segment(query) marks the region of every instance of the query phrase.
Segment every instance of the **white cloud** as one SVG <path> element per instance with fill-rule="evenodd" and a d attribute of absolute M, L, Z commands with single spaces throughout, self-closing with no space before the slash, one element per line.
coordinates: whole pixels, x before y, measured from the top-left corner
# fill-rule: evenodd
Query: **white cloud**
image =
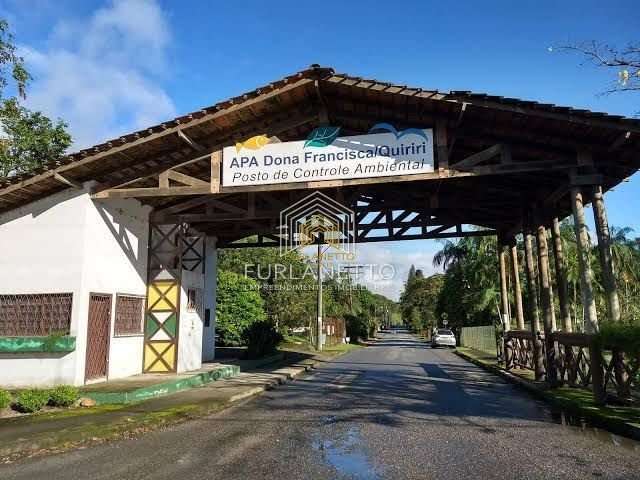
<path fill-rule="evenodd" d="M 360 281 L 371 290 L 394 300 L 398 300 L 412 264 L 418 269 L 422 269 L 424 275 L 428 276 L 440 271 L 432 266 L 433 255 L 439 248 L 433 243 L 434 250 L 424 249 L 428 244 L 422 241 L 408 243 L 411 249 L 398 243 L 374 243 L 357 245 L 357 257 L 355 263 L 362 265 L 371 265 L 375 267 L 366 269 Z M 393 277 L 388 279 L 390 271 L 387 266 L 383 272 L 383 265 L 392 265 L 394 272 Z"/>
<path fill-rule="evenodd" d="M 26 46 L 22 47 L 25 58 L 35 80 L 28 93 L 27 106 L 44 112 L 54 118 L 60 117 L 69 123 L 70 131 L 74 138 L 74 149 L 82 148 L 167 119 L 175 115 L 175 108 L 170 98 L 158 83 L 167 63 L 166 57 L 171 35 L 164 13 L 155 0 L 114 0 L 111 4 L 94 12 L 88 19 L 71 18 L 60 21 L 54 28 L 44 49 L 36 49 Z"/>

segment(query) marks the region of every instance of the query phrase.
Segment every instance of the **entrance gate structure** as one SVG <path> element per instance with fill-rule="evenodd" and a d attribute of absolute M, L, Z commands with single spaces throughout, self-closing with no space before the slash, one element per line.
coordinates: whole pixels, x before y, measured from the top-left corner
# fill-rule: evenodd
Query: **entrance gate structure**
<path fill-rule="evenodd" d="M 356 212 L 355 241 L 362 242 L 496 235 L 499 241 L 499 261 L 503 312 L 510 312 L 508 285 L 513 286 L 514 319 L 504 318 L 506 366 L 529 368 L 553 385 L 563 382 L 593 386 L 599 400 L 603 401 L 605 384 L 612 381 L 623 390 L 630 378 L 624 352 L 615 350 L 605 366 L 592 337 L 598 330 L 589 254 L 590 245 L 583 207 L 593 204 L 608 315 L 612 322 L 620 318 L 603 194 L 639 170 L 640 121 L 607 114 L 464 91 L 440 92 L 354 77 L 315 65 L 305 70 L 235 98 L 71 155 L 30 175 L 10 179 L 0 186 L 0 209 L 9 210 L 30 199 L 34 199 L 93 180 L 93 198 L 105 200 L 134 198 L 151 207 L 152 232 L 171 232 L 170 249 L 157 256 L 153 239 L 150 245 L 145 358 L 145 371 L 172 371 L 175 367 L 175 344 L 179 341 L 170 322 L 179 323 L 179 273 L 185 238 L 216 237 L 218 247 L 278 246 L 278 220 L 280 211 L 317 189 Z M 344 135 L 361 135 L 381 121 L 404 128 L 433 128 L 435 164 L 434 172 L 370 178 L 329 180 L 245 186 L 224 186 L 221 181 L 222 148 L 260 134 L 283 141 L 302 140 L 317 126 L 340 126 Z M 573 333 L 567 298 L 566 275 L 558 222 L 571 214 L 575 222 L 586 333 Z M 522 233 L 525 250 L 524 266 L 528 301 L 523 302 L 516 236 Z M 558 294 L 560 311 L 556 321 L 552 294 Z M 553 250 L 554 268 L 549 268 L 549 250 Z M 163 340 L 153 340 L 158 331 L 164 332 Z M 532 325 L 525 331 L 525 318 Z"/>

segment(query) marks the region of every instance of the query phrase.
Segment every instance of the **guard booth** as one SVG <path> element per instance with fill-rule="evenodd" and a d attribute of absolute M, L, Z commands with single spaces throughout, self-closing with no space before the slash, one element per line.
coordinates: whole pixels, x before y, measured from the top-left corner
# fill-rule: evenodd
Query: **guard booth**
<path fill-rule="evenodd" d="M 280 213 L 316 191 L 353 212 L 352 234 L 346 235 L 355 243 L 488 235 L 497 235 L 502 245 L 500 259 L 504 279 L 507 274 L 504 260 L 512 254 L 516 234 L 524 233 L 528 252 L 524 268 L 533 287 L 540 281 L 542 304 L 529 313 L 523 310 L 519 281 L 514 286 L 519 303 L 512 327 L 524 326 L 525 313 L 531 316 L 534 333 L 553 334 L 549 304 L 546 232 L 568 215 L 575 215 L 581 259 L 585 259 L 588 243 L 583 207 L 594 203 L 604 275 L 613 278 L 603 194 L 638 170 L 639 120 L 540 103 L 462 91 L 440 92 L 355 77 L 315 65 L 307 69 L 218 104 L 74 153 L 32 172 L 0 180 L 0 243 L 2 247 L 0 287 L 0 386 L 76 384 L 146 372 L 168 373 L 192 370 L 214 357 L 216 249 L 281 245 L 283 236 Z M 588 297 L 591 274 L 587 262 L 580 262 L 588 329 L 598 329 L 593 296 Z M 541 360 L 542 351 L 535 337 L 526 337 L 534 359 Z M 613 302 L 616 282 L 607 282 L 607 297 Z M 534 269 L 532 249 L 538 248 L 540 265 Z M 512 257 L 516 281 L 519 277 L 517 257 Z"/>

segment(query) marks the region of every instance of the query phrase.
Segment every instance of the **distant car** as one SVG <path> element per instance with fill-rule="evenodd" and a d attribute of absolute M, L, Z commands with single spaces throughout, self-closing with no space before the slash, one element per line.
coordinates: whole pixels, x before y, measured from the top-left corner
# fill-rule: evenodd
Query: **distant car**
<path fill-rule="evenodd" d="M 433 348 L 441 346 L 445 346 L 455 348 L 456 346 L 456 339 L 452 331 L 448 329 L 438 329 L 432 338 L 431 344 Z"/>

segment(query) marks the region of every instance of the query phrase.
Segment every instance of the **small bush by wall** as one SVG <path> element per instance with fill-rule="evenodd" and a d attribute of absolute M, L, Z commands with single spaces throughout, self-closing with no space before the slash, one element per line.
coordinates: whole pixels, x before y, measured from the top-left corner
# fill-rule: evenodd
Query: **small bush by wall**
<path fill-rule="evenodd" d="M 247 357 L 251 359 L 259 358 L 276 352 L 276 347 L 283 339 L 282 335 L 277 330 L 268 320 L 261 320 L 249 325 L 244 331 L 242 335 L 243 342 L 247 345 Z"/>
<path fill-rule="evenodd" d="M 5 408 L 9 406 L 11 402 L 11 396 L 8 391 L 1 389 L 0 390 L 0 410 Z"/>
<path fill-rule="evenodd" d="M 75 387 L 67 385 L 61 385 L 50 390 L 49 395 L 49 403 L 53 406 L 64 407 L 72 406 L 79 397 L 79 390 Z"/>
<path fill-rule="evenodd" d="M 25 413 L 32 413 L 38 411 L 48 403 L 50 394 L 49 390 L 33 389 L 21 391 L 15 399 L 15 403 L 18 410 Z"/>

